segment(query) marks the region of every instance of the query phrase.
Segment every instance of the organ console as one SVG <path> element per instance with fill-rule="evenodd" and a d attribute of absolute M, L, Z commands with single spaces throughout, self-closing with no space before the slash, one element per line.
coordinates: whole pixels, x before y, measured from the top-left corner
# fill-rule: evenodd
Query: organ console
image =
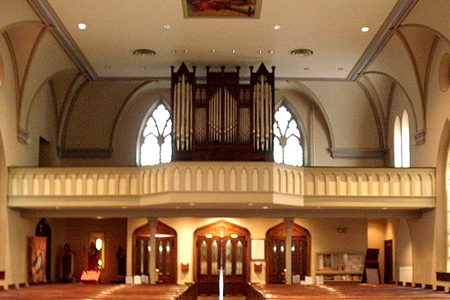
<path fill-rule="evenodd" d="M 200 161 L 209 160 L 257 161 L 273 161 L 273 125 L 274 103 L 274 66 L 271 73 L 262 63 L 256 73 L 250 66 L 250 84 L 240 83 L 239 66 L 235 72 L 226 72 L 223 66 L 220 72 L 211 72 L 209 67 L 206 68 L 207 72 L 206 83 L 196 83 L 195 66 L 191 73 L 184 62 L 176 73 L 172 66 L 171 83 L 171 111 L 173 123 L 173 161 L 188 160 Z"/>

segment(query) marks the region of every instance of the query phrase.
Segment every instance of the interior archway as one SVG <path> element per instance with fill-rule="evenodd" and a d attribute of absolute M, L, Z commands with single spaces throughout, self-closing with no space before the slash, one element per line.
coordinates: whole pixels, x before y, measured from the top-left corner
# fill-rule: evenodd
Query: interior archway
<path fill-rule="evenodd" d="M 156 264 L 157 274 L 156 283 L 168 283 L 177 284 L 177 234 L 175 230 L 169 226 L 159 221 L 157 222 L 156 239 Z M 133 233 L 133 275 L 149 275 L 150 240 L 150 225 L 148 223 L 136 229 Z"/>
<path fill-rule="evenodd" d="M 194 234 L 194 274 L 195 280 L 198 284 L 198 294 L 204 294 L 209 295 L 218 294 L 219 290 L 219 278 L 220 270 L 224 271 L 224 293 L 233 295 L 245 293 L 245 286 L 250 277 L 250 256 L 249 249 L 250 233 L 246 228 L 233 224 L 224 220 L 220 220 L 213 223 L 197 229 Z"/>
<path fill-rule="evenodd" d="M 266 283 L 285 283 L 285 271 L 286 266 L 285 261 L 286 224 L 285 222 L 284 222 L 269 229 L 266 234 Z M 310 275 L 311 257 L 311 235 L 307 229 L 297 224 L 293 223 L 292 228 L 292 241 L 291 245 L 292 259 L 292 276 L 299 275 L 302 280 L 307 276 Z"/>

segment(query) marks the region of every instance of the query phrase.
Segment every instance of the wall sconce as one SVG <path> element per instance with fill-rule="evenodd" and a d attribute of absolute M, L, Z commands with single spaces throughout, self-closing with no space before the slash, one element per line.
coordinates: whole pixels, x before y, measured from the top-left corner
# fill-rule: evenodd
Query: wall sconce
<path fill-rule="evenodd" d="M 188 272 L 189 270 L 189 263 L 181 263 L 181 271 L 184 272 Z"/>
<path fill-rule="evenodd" d="M 338 234 L 339 233 L 346 233 L 347 229 L 347 227 L 337 227 Z"/>

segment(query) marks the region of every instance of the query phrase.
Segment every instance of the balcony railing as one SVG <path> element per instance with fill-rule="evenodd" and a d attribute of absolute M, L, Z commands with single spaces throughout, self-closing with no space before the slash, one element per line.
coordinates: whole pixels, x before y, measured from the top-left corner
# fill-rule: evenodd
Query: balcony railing
<path fill-rule="evenodd" d="M 15 207 L 41 206 L 45 203 L 59 201 L 64 205 L 64 201 L 77 198 L 77 205 L 89 206 L 99 204 L 91 201 L 97 198 L 106 201 L 115 199 L 120 201 L 109 201 L 110 205 L 122 205 L 121 199 L 132 202 L 136 205 L 156 205 L 163 196 L 165 202 L 181 202 L 189 195 L 206 195 L 209 202 L 219 195 L 238 196 L 242 198 L 259 195 L 263 201 L 282 201 L 288 198 L 290 204 L 300 206 L 312 205 L 335 206 L 372 206 L 374 201 L 388 205 L 391 199 L 396 199 L 396 205 L 421 208 L 435 207 L 435 168 L 409 168 L 405 169 L 383 168 L 330 168 L 296 167 L 264 162 L 174 162 L 151 167 L 99 168 L 95 167 L 77 168 L 9 168 L 9 206 Z M 235 201 L 236 197 L 230 197 L 230 202 Z M 222 196 L 220 202 L 227 201 Z"/>

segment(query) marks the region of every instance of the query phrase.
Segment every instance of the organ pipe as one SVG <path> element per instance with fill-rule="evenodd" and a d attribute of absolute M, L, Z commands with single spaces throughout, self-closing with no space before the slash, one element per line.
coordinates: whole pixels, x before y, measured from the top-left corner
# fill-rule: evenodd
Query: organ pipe
<path fill-rule="evenodd" d="M 270 73 L 262 63 L 255 74 L 251 68 L 250 84 L 239 84 L 239 69 L 235 72 L 226 72 L 223 66 L 221 72 L 211 72 L 208 67 L 206 81 L 197 85 L 194 72 L 190 72 L 184 63 L 176 73 L 172 67 L 172 107 L 174 160 L 195 159 L 203 160 L 220 157 L 227 160 L 274 160 L 271 152 L 273 140 L 273 114 L 274 68 Z"/>

